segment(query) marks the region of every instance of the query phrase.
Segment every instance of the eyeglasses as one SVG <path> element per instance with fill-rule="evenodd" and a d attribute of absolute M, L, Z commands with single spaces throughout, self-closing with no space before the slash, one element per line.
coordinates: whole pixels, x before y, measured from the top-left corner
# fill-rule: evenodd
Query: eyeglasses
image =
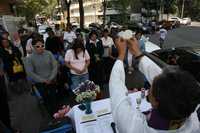
<path fill-rule="evenodd" d="M 46 46 L 42 45 L 38 45 L 34 47 L 38 48 L 44 48 Z"/>

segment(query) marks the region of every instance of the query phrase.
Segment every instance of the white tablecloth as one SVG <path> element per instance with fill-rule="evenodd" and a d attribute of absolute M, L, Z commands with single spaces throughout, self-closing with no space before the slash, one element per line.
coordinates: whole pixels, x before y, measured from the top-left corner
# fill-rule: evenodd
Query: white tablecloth
<path fill-rule="evenodd" d="M 113 131 L 110 125 L 113 120 L 111 112 L 110 100 L 109 98 L 107 99 L 100 100 L 98 101 L 92 102 L 91 107 L 93 112 L 92 113 L 92 114 L 87 115 L 86 116 L 85 111 L 81 111 L 78 107 L 78 105 L 74 106 L 71 111 L 67 114 L 72 120 L 73 122 L 77 133 L 113 133 Z M 128 98 L 129 97 L 131 101 L 133 109 L 136 109 L 137 105 L 135 100 L 141 96 L 141 92 L 137 92 L 135 93 L 129 94 Z M 143 112 L 148 110 L 151 109 L 151 105 L 145 100 L 147 99 L 142 99 L 141 105 L 140 106 L 140 110 Z"/>

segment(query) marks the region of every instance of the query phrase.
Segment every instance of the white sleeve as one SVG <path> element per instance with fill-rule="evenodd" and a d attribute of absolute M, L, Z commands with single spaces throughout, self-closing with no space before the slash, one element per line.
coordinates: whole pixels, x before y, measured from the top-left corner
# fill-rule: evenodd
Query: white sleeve
<path fill-rule="evenodd" d="M 111 100 L 111 108 L 113 116 L 113 118 L 116 124 L 118 130 L 123 133 L 140 132 L 144 129 L 144 123 L 146 120 L 143 114 L 136 110 L 135 110 L 131 107 L 131 103 L 128 97 L 128 94 L 127 89 L 125 85 L 125 75 L 123 62 L 119 60 L 117 60 L 114 65 L 111 74 L 109 84 L 109 88 Z M 155 76 L 159 75 L 162 71 L 162 69 L 158 66 L 151 60 L 147 57 L 145 56 L 143 57 L 142 57 L 140 61 L 139 66 L 140 71 L 144 73 L 148 80 L 151 84 Z"/>
<path fill-rule="evenodd" d="M 152 83 L 154 78 L 160 74 L 161 74 L 162 70 L 161 68 L 150 59 L 147 57 L 145 56 L 141 58 L 139 65 L 139 69 L 145 76 L 149 82 L 151 85 Z"/>
<path fill-rule="evenodd" d="M 116 124 L 118 130 L 122 133 L 128 133 L 130 130 L 130 125 L 134 125 L 135 122 L 139 120 L 137 119 L 135 119 L 138 113 L 132 109 L 130 100 L 128 99 L 127 94 L 128 94 L 127 89 L 125 85 L 125 74 L 124 69 L 123 62 L 119 60 L 118 59 L 115 63 L 113 68 L 112 71 L 109 83 L 109 88 L 111 100 L 111 108 L 113 116 L 114 121 Z M 129 122 L 128 124 L 126 123 Z"/>
<path fill-rule="evenodd" d="M 73 33 L 73 39 L 76 39 L 77 37 L 74 31 Z"/>

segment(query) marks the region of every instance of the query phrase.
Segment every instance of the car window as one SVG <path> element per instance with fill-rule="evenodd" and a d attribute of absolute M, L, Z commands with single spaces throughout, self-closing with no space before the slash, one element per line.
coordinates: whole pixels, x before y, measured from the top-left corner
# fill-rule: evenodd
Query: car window
<path fill-rule="evenodd" d="M 161 50 L 153 52 L 152 55 L 156 56 L 158 58 L 164 62 L 169 65 L 176 65 L 185 70 L 189 72 L 200 82 L 200 70 L 199 72 L 200 64 L 200 55 L 195 54 L 191 52 L 188 52 L 184 50 L 179 49 L 173 50 L 174 49 L 170 49 L 168 50 Z"/>
<path fill-rule="evenodd" d="M 177 60 L 179 57 L 175 52 L 174 50 L 166 50 L 162 51 L 158 51 L 153 53 L 155 55 L 161 60 L 167 64 L 170 65 L 177 65 Z"/>

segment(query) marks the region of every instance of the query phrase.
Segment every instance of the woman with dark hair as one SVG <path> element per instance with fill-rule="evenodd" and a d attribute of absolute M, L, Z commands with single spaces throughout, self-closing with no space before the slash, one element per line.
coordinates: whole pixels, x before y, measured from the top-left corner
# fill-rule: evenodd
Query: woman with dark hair
<path fill-rule="evenodd" d="M 84 45 L 83 41 L 79 39 L 75 39 L 73 44 L 72 49 L 67 50 L 65 57 L 65 61 L 66 65 L 70 70 L 71 74 L 71 79 L 72 83 L 71 88 L 72 90 L 76 88 L 81 82 L 85 82 L 84 81 L 89 79 L 88 71 L 88 67 L 90 63 L 90 57 L 87 51 L 84 47 Z"/>
<path fill-rule="evenodd" d="M 7 75 L 8 83 L 8 87 L 5 91 L 5 81 L 4 76 L 1 77 L 1 87 L 4 88 L 4 91 L 2 88 L 1 91 L 1 97 L 0 95 L 1 103 L 1 108 L 4 108 L 5 112 L 2 110 L 1 116 L 0 117 L 4 119 L 8 123 L 6 123 L 2 120 L 3 123 L 9 128 L 10 128 L 10 124 L 9 113 L 8 103 L 6 103 L 7 101 L 6 91 L 10 100 L 11 105 L 12 105 L 13 101 L 15 102 L 15 106 L 11 106 L 10 106 L 10 110 L 15 110 L 11 112 L 13 117 L 11 118 L 16 118 L 16 119 L 12 119 L 13 127 L 16 128 L 21 128 L 15 123 L 19 123 L 19 119 L 17 119 L 18 115 L 20 114 L 16 112 L 18 112 L 19 106 L 17 106 L 23 104 L 19 99 L 21 95 L 26 95 L 29 88 L 27 83 L 25 71 L 23 63 L 21 59 L 21 54 L 17 47 L 14 46 L 9 43 L 9 42 L 10 41 L 5 38 L 0 38 L 0 57 L 2 61 L 3 65 L 3 72 L 4 70 L 6 77 Z M 24 114 L 24 112 L 22 111 L 20 112 Z"/>
<path fill-rule="evenodd" d="M 89 35 L 89 40 L 87 44 L 86 43 L 86 48 L 88 51 L 90 56 L 90 60 L 91 64 L 90 63 L 89 70 L 90 80 L 94 81 L 96 84 L 100 85 L 101 88 L 104 80 L 103 79 L 103 72 L 102 57 L 104 53 L 104 49 L 102 43 L 102 41 L 97 39 L 97 33 L 94 31 L 92 31 Z"/>
<path fill-rule="evenodd" d="M 4 73 L 5 71 L 8 77 L 9 83 L 9 88 L 16 93 L 20 93 L 24 90 L 21 89 L 25 89 L 25 86 L 22 87 L 22 83 L 24 86 L 26 81 L 26 76 L 22 60 L 21 61 L 21 56 L 22 56 L 19 50 L 15 46 L 11 45 L 10 44 L 8 40 L 4 38 L 1 38 L 0 41 L 0 58 L 2 59 L 4 66 Z"/>

